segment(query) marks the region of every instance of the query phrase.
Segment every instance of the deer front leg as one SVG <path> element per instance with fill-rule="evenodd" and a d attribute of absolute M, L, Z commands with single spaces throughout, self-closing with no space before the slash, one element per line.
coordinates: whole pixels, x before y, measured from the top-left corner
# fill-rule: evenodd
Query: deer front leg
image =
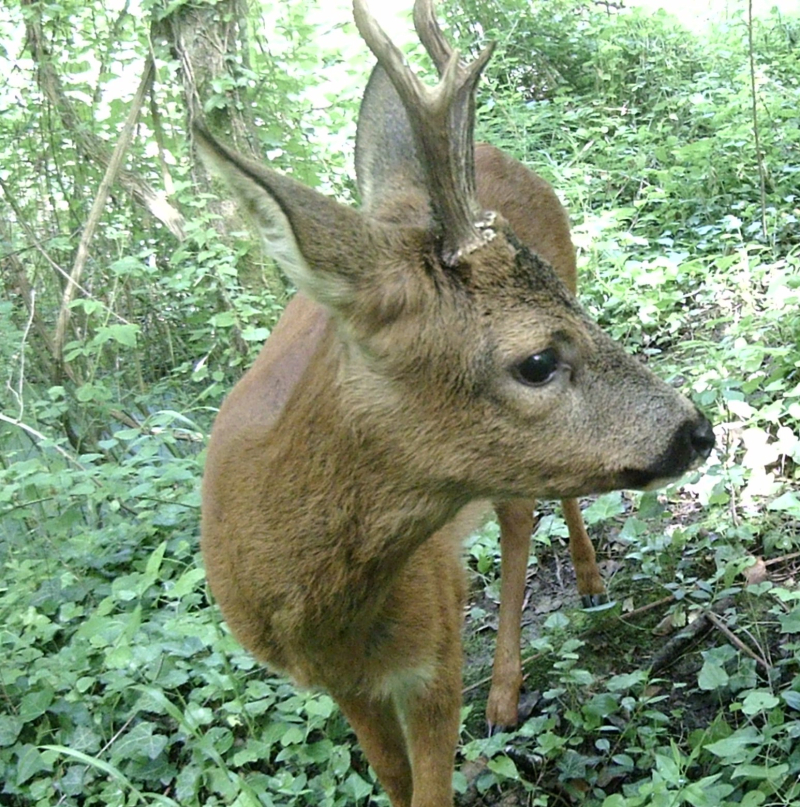
<path fill-rule="evenodd" d="M 490 732 L 518 724 L 519 693 L 522 683 L 521 657 L 520 652 L 522 607 L 523 607 L 530 539 L 535 523 L 533 513 L 536 501 L 516 500 L 499 504 L 495 507 L 500 527 L 501 561 L 501 589 L 499 622 L 491 685 L 486 712 Z M 561 502 L 569 533 L 569 548 L 576 574 L 578 591 L 584 607 L 593 607 L 606 601 L 605 587 L 598 568 L 594 549 L 585 527 L 578 500 L 566 499 Z"/>
<path fill-rule="evenodd" d="M 595 551 L 587 532 L 584 524 L 579 504 L 576 499 L 563 499 L 562 504 L 562 509 L 569 533 L 569 548 L 577 580 L 577 587 L 584 607 L 594 607 L 607 601 L 604 584 L 597 565 Z"/>
<path fill-rule="evenodd" d="M 339 706 L 356 734 L 361 747 L 389 798 L 393 807 L 412 807 L 412 772 L 403 729 L 393 700 L 372 698 L 362 696 L 336 697 Z"/>
<path fill-rule="evenodd" d="M 461 695 L 461 648 L 459 641 L 447 649 L 449 660 L 439 671 L 438 677 L 410 693 L 404 693 L 398 700 L 398 710 L 406 730 L 406 739 L 411 763 L 413 786 L 412 807 L 451 807 L 453 802 L 452 781 L 455 754 L 459 738 Z"/>
<path fill-rule="evenodd" d="M 519 694 L 522 681 L 520 646 L 521 636 L 521 621 L 531 537 L 534 526 L 535 500 L 516 500 L 495 505 L 500 528 L 501 566 L 501 588 L 498 630 L 490 691 L 486 711 L 489 732 L 516 725 L 518 721 Z"/>

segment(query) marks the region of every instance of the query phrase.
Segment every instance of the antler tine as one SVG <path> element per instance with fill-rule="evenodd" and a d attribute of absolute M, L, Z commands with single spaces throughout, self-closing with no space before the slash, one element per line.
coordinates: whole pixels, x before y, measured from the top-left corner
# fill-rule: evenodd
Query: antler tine
<path fill-rule="evenodd" d="M 423 168 L 434 215 L 442 229 L 442 257 L 449 264 L 457 264 L 462 256 L 477 249 L 495 234 L 484 225 L 478 226 L 479 211 L 475 193 L 473 133 L 474 127 L 474 95 L 478 80 L 493 51 L 493 42 L 470 65 L 459 65 L 459 51 L 450 48 L 434 20 L 430 0 L 417 0 L 423 7 L 414 14 L 426 23 L 420 37 L 436 64 L 441 77 L 440 82 L 432 87 L 425 85 L 407 65 L 401 53 L 366 9 L 366 0 L 354 0 L 354 16 L 359 32 L 389 77 L 405 108 Z"/>
<path fill-rule="evenodd" d="M 440 76 L 451 56 L 453 49 L 444 37 L 434 13 L 434 0 L 416 0 L 413 10 L 414 27 L 422 43 L 433 62 Z"/>

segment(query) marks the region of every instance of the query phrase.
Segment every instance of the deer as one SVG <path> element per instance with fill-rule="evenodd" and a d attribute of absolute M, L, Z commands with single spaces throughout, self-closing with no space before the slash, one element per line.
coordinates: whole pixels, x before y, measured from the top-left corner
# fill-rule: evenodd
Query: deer
<path fill-rule="evenodd" d="M 193 140 L 206 165 L 221 178 L 260 234 L 264 247 L 298 289 L 255 361 L 223 402 L 210 435 L 202 488 L 201 546 L 209 587 L 234 637 L 260 661 L 302 686 L 325 690 L 336 700 L 393 807 L 445 807 L 453 802 L 452 779 L 460 731 L 462 628 L 466 589 L 461 543 L 495 503 L 507 533 L 519 538 L 528 528 L 533 498 L 567 499 L 614 489 L 650 489 L 701 465 L 715 444 L 711 424 L 695 405 L 631 356 L 592 321 L 575 300 L 569 268 L 562 280 L 546 257 L 548 227 L 564 232 L 563 210 L 525 167 L 490 146 L 475 148 L 476 88 L 494 45 L 466 63 L 445 38 L 430 0 L 414 4 L 414 25 L 441 78 L 427 85 L 411 68 L 361 0 L 354 0 L 357 31 L 378 60 L 363 96 L 356 139 L 356 177 L 363 205 L 356 210 L 255 161 L 242 157 L 198 127 Z"/>

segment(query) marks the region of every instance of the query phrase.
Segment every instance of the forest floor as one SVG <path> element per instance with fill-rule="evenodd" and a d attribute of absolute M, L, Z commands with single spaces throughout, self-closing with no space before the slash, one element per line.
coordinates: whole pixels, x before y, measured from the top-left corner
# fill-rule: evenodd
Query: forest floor
<path fill-rule="evenodd" d="M 598 733 L 579 736 L 581 719 L 588 719 L 585 707 L 592 697 L 602 697 L 606 683 L 617 676 L 637 676 L 646 683 L 645 697 L 658 707 L 653 711 L 654 733 L 682 740 L 693 732 L 707 733 L 734 696 L 697 685 L 707 651 L 727 643 L 746 654 L 776 660 L 782 655 L 777 628 L 760 634 L 753 653 L 726 626 L 736 623 L 741 600 L 733 596 L 712 600 L 706 609 L 688 610 L 681 609 L 679 589 L 663 575 L 656 577 L 643 573 L 640 562 L 625 557 L 629 547 L 619 536 L 627 517 L 623 514 L 590 529 L 609 596 L 609 604 L 591 609 L 582 608 L 566 540 L 554 539 L 550 546 L 536 544 L 536 562 L 530 564 L 527 577 L 522 646 L 524 683 L 520 701 L 520 723 L 516 730 L 496 737 L 503 751 L 523 777 L 510 777 L 500 785 L 487 769 L 488 756 L 459 760 L 468 787 L 456 800 L 460 807 L 533 804 L 532 793 L 545 793 L 548 805 L 580 804 L 596 784 L 607 793 L 621 790 L 631 771 L 610 762 L 615 756 L 604 747 L 599 755 L 592 747 Z M 498 619 L 497 580 L 474 573 L 465 626 L 465 736 L 487 737 L 485 714 Z M 534 750 L 537 721 L 547 720 L 546 731 L 562 737 L 581 760 L 571 777 Z M 702 580 L 714 562 L 707 552 L 695 554 L 687 545 L 675 562 L 681 565 L 681 578 Z M 622 750 L 631 739 L 624 710 L 611 716 L 605 729 L 616 730 L 616 737 L 605 735 Z M 800 560 L 794 552 L 771 569 L 771 578 L 800 579 Z M 682 523 L 702 520 L 702 510 L 690 500 L 677 503 Z M 572 692 L 564 684 L 564 669 L 585 671 Z M 747 582 L 757 584 L 766 572 L 757 564 Z M 605 769 L 586 774 L 586 760 L 600 764 L 604 758 Z M 638 713 L 636 732 L 647 731 Z M 549 636 L 548 649 L 535 650 Z M 556 635 L 563 651 L 554 648 Z M 746 621 L 759 618 L 750 611 Z"/>

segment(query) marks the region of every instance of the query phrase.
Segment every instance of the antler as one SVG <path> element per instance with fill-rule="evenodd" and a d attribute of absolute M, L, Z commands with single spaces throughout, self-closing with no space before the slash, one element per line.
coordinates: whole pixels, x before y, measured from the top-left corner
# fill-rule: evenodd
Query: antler
<path fill-rule="evenodd" d="M 453 52 L 452 48 L 445 38 L 434 13 L 434 8 L 432 0 L 419 0 L 414 4 L 413 13 L 414 27 L 422 43 L 432 60 L 440 77 Z"/>
<path fill-rule="evenodd" d="M 391 80 L 406 110 L 424 172 L 434 214 L 443 230 L 443 260 L 452 265 L 493 237 L 485 222 L 479 222 L 480 211 L 475 192 L 474 149 L 474 96 L 478 80 L 494 49 L 494 43 L 489 44 L 471 64 L 460 65 L 458 51 L 452 49 L 446 41 L 434 17 L 431 0 L 415 0 L 414 19 L 420 39 L 434 62 L 441 77 L 439 83 L 433 87 L 423 84 L 405 62 L 401 53 L 366 9 L 366 0 L 354 0 L 354 16 L 359 32 Z"/>

